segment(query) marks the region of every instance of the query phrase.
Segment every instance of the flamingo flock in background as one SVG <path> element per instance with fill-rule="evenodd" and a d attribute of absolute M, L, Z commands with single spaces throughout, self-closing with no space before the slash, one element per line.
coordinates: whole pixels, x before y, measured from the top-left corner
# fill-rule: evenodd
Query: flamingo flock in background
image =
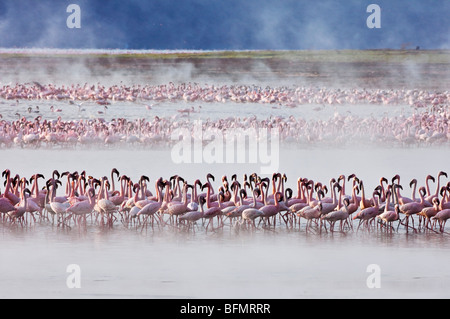
<path fill-rule="evenodd" d="M 450 91 L 433 91 L 414 89 L 390 90 L 382 89 L 340 89 L 317 87 L 275 87 L 252 85 L 219 85 L 209 84 L 201 85 L 197 83 L 184 83 L 176 84 L 172 82 L 159 85 L 144 85 L 138 84 L 130 86 L 123 85 L 114 85 L 107 87 L 99 83 L 95 84 L 75 84 L 69 85 L 41 84 L 37 82 L 31 83 L 17 83 L 0 86 L 0 98 L 8 100 L 45 100 L 92 101 L 101 105 L 107 105 L 115 101 L 153 101 L 220 102 L 254 103 L 284 105 L 288 107 L 296 107 L 300 105 L 311 104 L 325 105 L 336 104 L 372 104 L 395 105 L 404 104 L 416 107 L 450 105 Z"/>
<path fill-rule="evenodd" d="M 85 111 L 90 106 L 80 107 L 85 103 L 91 102 L 104 108 L 95 112 L 96 117 L 105 115 L 109 105 L 118 102 L 130 102 L 145 105 L 147 110 L 152 110 L 151 103 L 174 102 L 183 101 L 189 103 L 249 103 L 276 105 L 280 107 L 289 108 L 305 105 L 408 105 L 415 109 L 414 115 L 406 116 L 360 117 L 352 114 L 335 112 L 333 116 L 326 120 L 307 120 L 300 117 L 276 115 L 261 120 L 254 116 L 239 117 L 233 116 L 222 119 L 204 119 L 204 130 L 219 130 L 257 128 L 266 128 L 279 131 L 280 142 L 296 145 L 341 145 L 352 142 L 360 142 L 378 144 L 392 144 L 396 146 L 448 145 L 450 138 L 450 95 L 450 91 L 358 89 L 337 89 L 313 87 L 263 87 L 255 85 L 220 85 L 189 83 L 153 85 L 115 85 L 107 87 L 99 83 L 93 85 L 88 83 L 57 86 L 53 84 L 42 84 L 34 82 L 0 86 L 0 95 L 1 103 L 11 100 L 15 101 L 14 108 L 22 101 L 68 101 L 68 104 L 78 106 L 78 113 Z M 97 147 L 170 145 L 172 132 L 177 128 L 187 128 L 194 134 L 191 113 L 208 112 L 200 107 L 196 109 L 192 106 L 177 110 L 176 116 L 168 117 L 156 116 L 149 118 L 132 119 L 119 118 L 108 121 L 102 118 L 63 120 L 60 116 L 56 119 L 46 119 L 42 108 L 29 106 L 27 111 L 33 118 L 29 119 L 17 112 L 17 120 L 7 120 L 0 116 L 0 147 Z M 52 105 L 49 114 L 64 114 L 64 108 L 56 108 Z"/>
<path fill-rule="evenodd" d="M 358 222 L 356 230 L 377 230 L 391 232 L 403 227 L 405 231 L 446 233 L 445 226 L 450 214 L 450 182 L 444 179 L 449 177 L 443 170 L 435 176 L 428 175 L 423 186 L 418 187 L 419 198 L 416 197 L 417 179 L 410 181 L 411 197 L 404 195 L 399 175 L 394 176 L 390 182 L 384 176 L 372 192 L 365 191 L 363 181 L 353 174 L 348 176 L 340 175 L 337 179 L 331 178 L 327 184 L 302 177 L 296 180 L 296 192 L 287 185 L 287 175 L 275 172 L 271 178 L 259 176 L 255 173 L 249 175 L 245 174 L 240 181 L 234 173 L 229 180 L 225 174 L 215 186 L 215 177 L 208 173 L 205 180 L 197 179 L 190 183 L 183 176 L 175 175 L 165 179 L 161 177 L 154 182 L 154 189 L 148 185 L 149 178 L 144 175 L 134 182 L 128 175 L 121 175 L 114 167 L 110 176 L 94 177 L 84 172 L 61 172 L 54 170 L 50 178 L 45 179 L 44 175 L 37 173 L 28 178 L 12 173 L 8 168 L 2 172 L 5 188 L 0 197 L 0 216 L 3 224 L 27 226 L 33 223 L 51 222 L 59 227 L 86 227 L 89 222 L 108 227 L 125 226 L 143 230 L 151 226 L 161 228 L 168 226 L 177 229 L 193 231 L 203 228 L 206 232 L 229 227 L 233 229 L 275 229 L 284 226 L 290 229 L 302 229 L 301 220 L 306 220 L 305 231 L 335 231 L 335 224 L 339 221 L 339 232 L 354 230 L 354 223 Z M 346 182 L 351 183 L 351 193 L 346 193 Z M 429 181 L 435 182 L 436 190 L 430 190 Z M 41 179 L 45 186 L 39 187 Z M 366 193 L 371 193 L 373 197 L 367 197 Z"/>
<path fill-rule="evenodd" d="M 433 113 L 426 112 L 409 116 L 374 118 L 368 119 L 357 116 L 336 114 L 328 120 L 306 120 L 302 118 L 275 116 L 265 119 L 259 119 L 255 116 L 247 117 L 232 117 L 214 120 L 208 118 L 202 121 L 202 130 L 206 133 L 220 131 L 224 137 L 227 131 L 234 130 L 263 129 L 277 131 L 281 145 L 292 145 L 296 146 L 313 145 L 329 146 L 336 145 L 350 145 L 354 143 L 362 143 L 374 145 L 391 145 L 403 147 L 424 146 L 447 146 L 450 142 L 450 113 L 448 109 Z M 78 148 L 101 147 L 105 148 L 118 147 L 151 147 L 155 146 L 168 147 L 173 144 L 172 135 L 177 129 L 186 129 L 193 137 L 197 129 L 192 120 L 186 118 L 160 117 L 156 116 L 151 119 L 144 118 L 132 120 L 119 118 L 108 121 L 101 119 L 62 120 L 61 117 L 51 120 L 38 116 L 30 120 L 20 117 L 14 121 L 0 120 L 0 148 L 20 147 L 25 148 Z"/>

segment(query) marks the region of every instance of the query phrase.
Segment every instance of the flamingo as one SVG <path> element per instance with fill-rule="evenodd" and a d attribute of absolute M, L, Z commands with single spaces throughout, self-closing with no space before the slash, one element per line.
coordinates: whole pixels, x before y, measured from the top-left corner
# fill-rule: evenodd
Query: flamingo
<path fill-rule="evenodd" d="M 20 200 L 15 206 L 14 204 L 14 210 L 8 212 L 7 215 L 14 221 L 18 219 L 19 219 L 21 223 L 21 225 L 24 219 L 24 215 L 27 210 L 27 198 L 26 194 L 30 195 L 32 193 L 31 192 L 28 188 L 24 188 L 21 193 Z"/>
<path fill-rule="evenodd" d="M 431 221 L 431 218 L 435 216 L 441 209 L 440 208 L 440 201 L 437 197 L 433 197 L 432 200 L 433 206 L 431 207 L 425 207 L 417 214 L 420 216 L 424 217 L 426 221 L 425 223 L 424 221 L 424 227 L 429 228 L 428 226 Z"/>
<path fill-rule="evenodd" d="M 441 187 L 441 191 L 440 193 L 442 197 L 442 199 L 439 206 L 440 210 L 446 209 L 450 209 L 450 198 L 449 200 L 450 195 L 450 182 L 445 186 Z M 449 194 L 447 194 L 448 192 Z"/>
<path fill-rule="evenodd" d="M 326 202 L 322 202 L 321 211 L 321 215 L 325 215 L 333 211 L 338 207 L 338 203 L 336 193 L 336 187 L 340 192 L 342 189 L 342 188 L 338 183 L 334 183 L 334 184 L 332 187 L 332 203 Z M 341 198 L 342 196 L 342 191 L 341 193 Z"/>
<path fill-rule="evenodd" d="M 119 180 L 121 184 L 121 188 L 119 193 L 111 196 L 110 197 L 109 199 L 114 205 L 119 206 L 122 204 L 125 199 L 125 185 L 128 183 L 129 179 L 127 176 L 123 175 L 119 178 Z M 114 185 L 113 188 L 114 190 Z"/>
<path fill-rule="evenodd" d="M 337 221 L 340 221 L 340 231 L 343 231 L 343 221 L 347 220 L 349 216 L 349 212 L 348 207 L 350 203 L 350 201 L 348 198 L 344 198 L 343 203 L 345 204 L 338 210 L 336 210 L 328 213 L 324 215 L 322 214 L 320 218 L 329 222 L 330 222 L 330 229 L 333 233 L 334 229 L 334 226 Z"/>
<path fill-rule="evenodd" d="M 443 176 L 448 177 L 447 173 L 442 171 L 440 171 L 437 176 L 436 190 L 435 194 L 430 194 L 429 196 L 425 197 L 425 201 L 430 202 L 432 202 L 433 198 L 434 198 L 438 197 L 440 189 L 440 180 L 441 176 Z"/>
<path fill-rule="evenodd" d="M 300 217 L 299 220 L 299 225 L 300 223 L 300 218 L 303 218 L 307 220 L 306 229 L 307 232 L 309 228 L 309 226 L 313 220 L 316 220 L 320 218 L 321 214 L 322 204 L 320 200 L 317 205 L 313 207 L 309 206 L 304 207 L 304 208 L 297 212 L 297 216 Z"/>
<path fill-rule="evenodd" d="M 36 202 L 30 200 L 31 196 L 31 191 L 26 193 L 30 195 L 27 200 L 26 205 L 26 212 L 29 212 L 33 218 L 34 220 L 34 216 L 33 213 L 36 212 L 40 212 L 41 210 L 41 209 Z M 23 190 L 28 182 L 24 176 L 20 181 L 20 183 Z M 25 196 L 27 195 L 22 195 Z"/>
<path fill-rule="evenodd" d="M 364 181 L 360 180 L 359 185 L 359 189 L 360 189 L 362 193 L 361 192 L 360 206 L 361 210 L 363 210 L 372 206 L 372 202 L 371 200 L 366 198 L 365 196 L 365 192 L 363 182 Z"/>
<path fill-rule="evenodd" d="M 246 221 L 249 223 L 251 223 L 253 229 L 255 229 L 256 228 L 255 219 L 259 217 L 263 217 L 264 213 L 264 212 L 258 209 L 251 207 L 252 208 L 247 208 L 241 213 L 242 219 L 241 224 L 242 224 Z"/>
<path fill-rule="evenodd" d="M 425 206 L 424 203 L 424 197 L 426 193 L 426 191 L 425 187 L 421 187 L 420 189 L 419 187 L 419 193 L 421 200 L 420 202 L 412 202 L 404 204 L 400 206 L 400 212 L 404 214 L 406 216 L 402 222 L 402 225 L 406 218 L 406 224 L 407 230 L 409 226 L 410 227 L 408 224 L 409 220 L 409 218 L 416 214 L 420 213 Z M 413 226 L 412 227 L 415 231 L 414 224 L 414 219 L 412 219 Z"/>
<path fill-rule="evenodd" d="M 65 202 L 57 201 L 54 200 L 56 196 L 57 184 L 54 180 L 50 179 L 46 184 L 47 192 L 46 196 L 46 200 L 47 206 L 46 204 L 47 211 L 51 213 L 53 215 L 51 216 L 58 215 L 58 221 L 60 217 L 62 218 L 63 226 L 65 225 L 63 216 L 67 213 L 67 210 L 70 206 L 70 202 L 66 200 Z M 51 185 L 51 190 L 50 188 Z"/>
<path fill-rule="evenodd" d="M 58 112 L 56 113 L 62 112 L 62 109 L 55 109 L 53 105 L 51 105 L 50 108 L 51 112 Z"/>
<path fill-rule="evenodd" d="M 366 226 L 369 226 L 370 221 L 372 221 L 378 214 L 379 216 L 379 199 L 382 195 L 378 191 L 374 191 L 372 200 L 373 206 L 361 209 L 353 218 L 353 220 L 359 219 L 360 221 L 359 225 L 360 227 L 361 223 L 365 222 Z M 375 197 L 379 196 L 377 201 Z"/>
<path fill-rule="evenodd" d="M 218 207 L 220 203 L 216 202 L 212 202 L 211 199 L 211 195 L 213 191 L 213 188 L 210 182 L 208 180 L 202 187 L 201 189 L 207 188 L 206 197 L 206 206 L 208 209 L 214 207 Z M 202 194 L 203 196 L 205 195 L 203 194 Z M 223 195 L 223 192 L 222 193 Z"/>
<path fill-rule="evenodd" d="M 426 192 L 427 198 L 434 196 L 431 193 L 428 181 L 431 180 L 434 182 L 435 182 L 435 178 L 431 175 L 427 175 L 425 182 L 426 188 Z"/>
<path fill-rule="evenodd" d="M 179 217 L 180 222 L 181 221 L 187 221 L 188 223 L 188 229 L 189 229 L 191 225 L 194 232 L 195 232 L 194 224 L 199 220 L 204 217 L 204 209 L 203 207 L 207 200 L 203 197 L 205 196 L 200 196 L 198 200 L 199 200 L 199 205 L 200 211 L 196 210 L 194 211 L 190 211 L 183 215 Z"/>
<path fill-rule="evenodd" d="M 385 202 L 386 200 L 386 189 L 384 187 L 384 183 L 388 183 L 388 181 L 385 177 L 381 177 L 379 181 L 379 185 L 381 190 L 381 196 L 380 200 L 381 202 Z"/>
<path fill-rule="evenodd" d="M 162 191 L 162 189 L 165 185 L 162 179 L 163 178 L 161 178 L 157 180 L 156 185 L 157 196 L 158 200 L 155 202 L 151 202 L 147 204 L 139 210 L 136 214 L 136 216 L 145 215 L 144 226 L 146 221 L 151 215 L 152 219 L 152 228 L 153 226 L 153 222 L 155 213 L 161 208 L 163 200 Z M 134 206 L 137 207 L 139 206 Z"/>
<path fill-rule="evenodd" d="M 0 213 L 6 214 L 9 212 L 14 210 L 15 208 L 15 207 L 11 202 L 10 200 L 4 197 L 0 197 Z"/>
<path fill-rule="evenodd" d="M 401 196 L 399 200 L 401 204 L 404 204 L 412 202 L 416 202 L 417 200 L 415 196 L 417 185 L 417 179 L 413 178 L 415 179 L 412 179 L 409 185 L 412 190 L 411 198 L 406 198 L 408 197 Z"/>
<path fill-rule="evenodd" d="M 206 225 L 206 230 L 207 230 L 213 218 L 222 214 L 222 200 L 224 195 L 223 192 L 220 192 L 218 198 L 218 205 L 216 206 L 207 207 L 207 208 L 204 212 L 203 218 L 207 219 L 209 220 L 207 226 Z M 208 197 L 206 200 L 207 204 L 208 202 Z"/>
<path fill-rule="evenodd" d="M 34 181 L 31 191 L 33 193 L 34 190 L 34 196 L 32 196 L 28 199 L 36 203 L 40 208 L 41 211 L 44 208 L 45 204 L 45 198 L 46 192 L 44 191 L 39 191 L 38 183 L 38 179 L 41 178 L 45 178 L 44 175 L 40 174 L 33 174 L 30 179 L 30 183 Z"/>
<path fill-rule="evenodd" d="M 306 203 L 307 201 L 304 195 L 304 189 L 303 191 L 305 179 L 299 177 L 297 181 L 297 197 L 290 199 L 288 202 L 289 207 L 290 207 L 295 204 L 300 203 Z"/>
<path fill-rule="evenodd" d="M 356 186 L 358 186 L 360 181 L 358 177 L 357 178 L 355 174 L 350 174 L 352 175 L 349 175 L 347 180 L 350 181 L 350 179 L 353 179 L 353 189 Z M 357 196 L 354 198 L 357 199 L 358 203 L 358 207 L 361 199 L 361 197 Z M 352 198 L 350 202 L 351 202 L 351 205 L 354 201 L 352 196 Z M 357 188 L 358 192 L 359 194 L 359 188 Z"/>
<path fill-rule="evenodd" d="M 347 208 L 350 216 L 359 209 L 359 197 L 357 197 L 356 192 L 359 191 L 358 185 L 357 184 L 353 186 L 352 191 L 352 196 L 350 200 L 350 202 Z"/>
<path fill-rule="evenodd" d="M 214 195 L 214 189 L 212 185 L 210 180 L 215 181 L 215 176 L 210 173 L 208 173 L 206 177 L 206 182 L 201 186 L 201 190 L 202 190 L 206 187 L 208 187 L 208 191 L 210 192 L 210 197 L 213 193 Z M 200 195 L 206 196 L 204 197 L 207 198 L 207 193 L 202 193 Z M 207 206 L 208 208 L 208 204 L 207 202 Z M 207 185 L 209 186 L 204 186 Z"/>
<path fill-rule="evenodd" d="M 107 177 L 103 177 L 102 180 L 102 189 L 104 193 L 104 198 L 101 198 L 97 200 L 97 206 L 99 210 L 99 211 L 102 215 L 102 220 L 105 214 L 107 215 L 107 221 L 111 226 L 112 221 L 113 213 L 117 211 L 118 207 L 109 199 L 109 191 L 108 193 L 109 181 L 105 178 Z"/>
<path fill-rule="evenodd" d="M 174 215 L 177 220 L 178 216 L 183 214 L 187 212 L 188 210 L 187 190 L 188 186 L 187 182 L 184 182 L 183 191 L 182 189 L 183 195 L 183 199 L 181 203 L 176 203 L 172 205 L 168 206 L 167 210 L 164 212 L 169 214 L 171 219 L 172 219 Z"/>
<path fill-rule="evenodd" d="M 305 191 L 306 189 L 307 196 L 305 196 L 305 202 L 299 202 L 295 203 L 289 207 L 290 211 L 295 214 L 296 213 L 307 206 L 312 207 L 316 206 L 315 205 L 311 203 L 312 191 L 312 186 L 310 183 L 306 183 L 305 186 Z M 322 190 L 319 190 L 318 195 L 324 194 Z M 309 189 L 311 194 L 308 194 L 308 191 Z M 320 200 L 320 197 L 318 197 L 318 200 Z"/>
<path fill-rule="evenodd" d="M 197 185 L 199 185 L 201 189 L 202 185 L 200 179 L 196 179 L 191 187 L 192 191 L 190 204 L 189 202 L 188 205 L 188 209 L 191 211 L 197 211 L 198 209 L 199 204 L 199 200 L 197 192 Z"/>
<path fill-rule="evenodd" d="M 436 221 L 439 223 L 441 233 L 442 232 L 444 232 L 446 222 L 449 217 L 450 219 L 450 209 L 446 209 L 439 211 L 437 214 L 432 217 L 431 216 L 431 220 Z"/>
<path fill-rule="evenodd" d="M 269 217 L 273 217 L 278 213 L 279 213 L 281 207 L 279 203 L 282 197 L 282 193 L 277 191 L 274 196 L 275 204 L 268 204 L 258 209 L 263 212 L 263 216 L 262 217 L 267 220 L 269 225 L 270 225 Z M 276 225 L 276 218 L 274 218 L 274 228 Z"/>
<path fill-rule="evenodd" d="M 392 230 L 392 225 L 391 227 L 392 222 L 399 220 L 399 215 L 400 211 L 398 203 L 394 205 L 394 210 L 390 210 L 389 201 L 390 203 L 390 198 L 392 194 L 389 190 L 386 193 L 386 204 L 383 213 L 379 214 L 377 217 L 382 221 L 386 223 L 386 225 L 390 225 Z"/>
<path fill-rule="evenodd" d="M 11 173 L 9 169 L 6 169 L 6 170 L 2 172 L 2 177 L 5 176 L 6 178 L 6 187 L 4 193 L 4 197 L 9 199 L 12 204 L 15 205 L 20 202 L 20 197 L 10 191 L 12 182 L 10 176 Z"/>
<path fill-rule="evenodd" d="M 245 189 L 241 189 L 240 192 L 241 197 L 240 195 L 241 204 L 238 206 L 234 207 L 234 209 L 226 215 L 230 218 L 238 217 L 242 218 L 242 214 L 246 209 L 253 208 L 257 209 L 256 208 L 258 205 L 257 197 L 260 196 L 260 189 L 258 188 L 254 188 L 252 194 L 253 192 L 253 202 L 249 204 L 244 204 L 243 198 L 247 195 Z"/>
<path fill-rule="evenodd" d="M 96 203 L 95 200 L 95 190 L 92 186 L 88 190 L 88 199 L 86 200 L 81 201 L 73 203 L 67 208 L 66 212 L 71 214 L 65 219 L 69 219 L 72 215 L 80 216 L 86 220 L 86 215 L 92 213 L 93 210 Z"/>

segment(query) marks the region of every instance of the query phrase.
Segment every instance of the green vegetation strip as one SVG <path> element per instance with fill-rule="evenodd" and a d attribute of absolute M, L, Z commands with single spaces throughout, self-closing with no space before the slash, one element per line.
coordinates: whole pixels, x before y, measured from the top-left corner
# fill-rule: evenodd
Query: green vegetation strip
<path fill-rule="evenodd" d="M 122 58 L 145 59 L 270 59 L 291 60 L 299 62 L 359 62 L 363 63 L 378 62 L 397 62 L 401 63 L 405 62 L 422 63 L 450 63 L 450 50 L 307 50 L 289 51 L 253 50 L 251 51 L 196 51 L 192 52 L 186 51 L 141 53 L 137 52 L 123 53 L 113 53 L 104 52 L 98 53 L 74 53 L 70 52 L 66 53 L 0 53 L 0 58 L 25 57 L 68 58 Z"/>

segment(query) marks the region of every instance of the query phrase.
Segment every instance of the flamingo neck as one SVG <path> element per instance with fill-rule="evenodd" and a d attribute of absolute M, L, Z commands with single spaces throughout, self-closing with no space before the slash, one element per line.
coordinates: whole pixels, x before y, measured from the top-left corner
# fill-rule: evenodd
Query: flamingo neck
<path fill-rule="evenodd" d="M 386 198 L 385 207 L 384 212 L 387 212 L 389 209 L 389 203 L 391 195 L 389 193 Z"/>
<path fill-rule="evenodd" d="M 417 183 L 414 183 L 413 189 L 412 192 L 412 200 L 415 201 L 416 200 L 415 196 Z"/>

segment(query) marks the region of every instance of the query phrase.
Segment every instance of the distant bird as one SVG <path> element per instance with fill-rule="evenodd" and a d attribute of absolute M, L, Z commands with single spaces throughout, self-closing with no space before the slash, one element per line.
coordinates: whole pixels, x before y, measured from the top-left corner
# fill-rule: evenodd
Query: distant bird
<path fill-rule="evenodd" d="M 62 110 L 60 109 L 55 109 L 53 105 L 50 107 L 51 112 L 62 112 Z"/>
<path fill-rule="evenodd" d="M 97 111 L 97 114 L 101 115 L 106 113 L 106 111 L 108 108 L 105 104 L 104 106 L 104 110 L 102 111 Z"/>
<path fill-rule="evenodd" d="M 39 106 L 36 106 L 35 110 L 32 109 L 32 107 L 28 107 L 27 111 L 29 112 L 27 113 L 33 113 L 31 112 L 36 113 L 40 113 Z"/>

